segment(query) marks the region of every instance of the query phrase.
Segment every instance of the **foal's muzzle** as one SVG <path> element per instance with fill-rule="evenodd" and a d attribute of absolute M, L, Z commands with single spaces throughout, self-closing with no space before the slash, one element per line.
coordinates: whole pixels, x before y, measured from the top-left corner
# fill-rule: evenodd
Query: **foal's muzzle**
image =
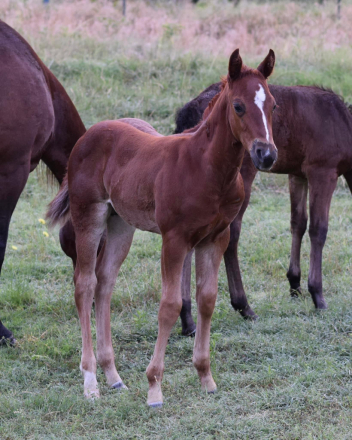
<path fill-rule="evenodd" d="M 250 151 L 250 155 L 253 162 L 257 169 L 261 171 L 269 171 L 277 159 L 277 150 L 274 144 L 269 143 L 265 143 L 257 139 L 253 143 L 252 147 Z"/>

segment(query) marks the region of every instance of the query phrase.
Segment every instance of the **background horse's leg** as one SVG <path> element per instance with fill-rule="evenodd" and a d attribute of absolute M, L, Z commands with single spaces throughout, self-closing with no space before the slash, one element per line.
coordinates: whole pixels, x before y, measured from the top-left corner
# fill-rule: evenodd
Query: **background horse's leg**
<path fill-rule="evenodd" d="M 22 167 L 18 167 L 17 164 L 8 164 L 4 161 L 1 165 L 0 174 L 0 274 L 3 265 L 8 236 L 9 226 L 12 215 L 18 200 L 28 178 L 30 162 L 28 158 L 28 165 Z M 11 331 L 6 328 L 0 321 L 0 343 L 6 344 L 7 340 L 12 346 L 16 342 Z"/>
<path fill-rule="evenodd" d="M 301 292 L 301 288 L 300 283 L 301 279 L 300 258 L 300 254 L 302 239 L 307 227 L 307 204 L 308 182 L 306 178 L 297 177 L 289 174 L 289 184 L 291 207 L 291 227 L 292 239 L 290 263 L 287 275 L 290 285 L 290 292 L 292 297 L 297 297 Z"/>
<path fill-rule="evenodd" d="M 182 335 L 187 336 L 193 336 L 196 330 L 196 326 L 193 320 L 191 308 L 191 266 L 193 253 L 192 249 L 187 255 L 184 262 L 182 274 L 182 282 L 181 286 L 182 296 L 182 307 L 180 315 L 182 327 Z"/>
<path fill-rule="evenodd" d="M 153 357 L 148 367 L 146 372 L 149 383 L 148 400 L 148 405 L 155 407 L 162 405 L 163 399 L 161 389 L 161 385 L 164 369 L 164 360 L 166 347 L 171 330 L 179 315 L 182 307 L 181 282 L 183 264 L 188 251 L 186 245 L 181 243 L 180 237 L 163 236 L 163 241 L 161 261 L 162 275 L 162 295 L 160 303 L 158 318 L 159 325 L 158 336 L 154 351 Z"/>
<path fill-rule="evenodd" d="M 257 172 L 251 160 L 250 156 L 246 152 L 241 170 L 245 193 L 245 199 L 239 213 L 230 226 L 230 243 L 224 255 L 230 293 L 231 303 L 234 309 L 239 311 L 242 316 L 247 319 L 257 319 L 257 316 L 248 303 L 248 301 L 243 287 L 239 265 L 238 256 L 238 245 L 240 236 L 242 220 L 244 214 L 248 206 L 251 193 L 251 187 L 254 179 Z"/>
<path fill-rule="evenodd" d="M 75 300 L 80 320 L 82 337 L 82 352 L 80 368 L 84 378 L 84 393 L 87 398 L 92 397 L 99 397 L 99 391 L 96 376 L 96 361 L 93 350 L 90 321 L 92 304 L 97 282 L 95 272 L 98 246 L 106 225 L 106 218 L 108 214 L 108 205 L 103 203 L 97 203 L 93 204 L 82 205 L 82 211 L 71 205 L 71 212 L 76 233 L 77 264 L 74 277 L 75 283 Z"/>
<path fill-rule="evenodd" d="M 196 295 L 198 310 L 197 329 L 195 339 L 193 358 L 194 365 L 197 370 L 201 383 L 202 390 L 213 393 L 216 389 L 216 385 L 213 379 L 210 368 L 210 334 L 211 318 L 214 310 L 218 289 L 218 274 L 219 268 L 223 254 L 227 247 L 229 240 L 229 228 L 227 228 L 215 242 L 211 241 L 199 244 L 196 248 L 195 252 L 197 288 Z"/>
<path fill-rule="evenodd" d="M 96 273 L 97 277 L 97 285 L 95 293 L 95 305 L 97 340 L 97 356 L 98 362 L 103 370 L 107 380 L 108 385 L 114 388 L 125 388 L 125 387 L 116 369 L 115 364 L 111 335 L 110 314 L 110 303 L 113 290 L 119 270 L 129 251 L 134 234 L 135 228 L 126 223 L 117 214 L 109 217 L 107 225 L 107 236 L 103 248 L 98 257 Z"/>
<path fill-rule="evenodd" d="M 311 173 L 308 172 L 309 192 L 310 217 L 309 232 L 311 242 L 310 263 L 308 282 L 308 289 L 311 295 L 316 308 L 319 309 L 325 309 L 327 306 L 323 296 L 322 285 L 322 252 L 325 242 L 328 230 L 328 221 L 331 199 L 337 183 L 337 176 L 336 171 L 326 170 L 315 170 Z"/>

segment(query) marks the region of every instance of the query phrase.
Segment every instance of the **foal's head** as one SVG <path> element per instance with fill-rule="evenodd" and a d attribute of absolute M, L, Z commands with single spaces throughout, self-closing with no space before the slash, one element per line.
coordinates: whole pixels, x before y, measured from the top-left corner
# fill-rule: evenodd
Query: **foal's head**
<path fill-rule="evenodd" d="M 272 137 L 272 114 L 276 106 L 275 100 L 269 90 L 266 80 L 272 72 L 275 64 L 275 54 L 271 49 L 268 55 L 258 67 L 257 69 L 250 69 L 242 64 L 242 60 L 237 49 L 232 54 L 229 61 L 229 70 L 225 87 L 227 90 L 229 103 L 228 108 L 228 120 L 233 135 L 249 152 L 256 168 L 262 171 L 269 171 L 277 158 L 277 150 Z"/>

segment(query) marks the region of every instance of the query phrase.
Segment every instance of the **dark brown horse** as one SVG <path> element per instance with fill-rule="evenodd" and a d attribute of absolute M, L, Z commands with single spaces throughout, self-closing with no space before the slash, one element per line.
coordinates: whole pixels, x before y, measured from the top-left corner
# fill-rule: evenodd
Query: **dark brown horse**
<path fill-rule="evenodd" d="M 352 192 L 352 122 L 351 109 L 346 106 L 342 99 L 331 91 L 316 87 L 306 87 L 302 86 L 290 87 L 269 85 L 270 91 L 274 97 L 278 106 L 273 118 L 273 137 L 278 150 L 278 160 L 270 171 L 273 173 L 288 174 L 291 203 L 291 220 L 292 242 L 290 263 L 287 275 L 290 285 L 291 296 L 296 296 L 301 293 L 300 251 L 302 239 L 307 227 L 307 195 L 309 190 L 309 209 L 310 215 L 309 234 L 311 242 L 310 264 L 308 288 L 317 309 L 326 309 L 322 286 L 322 252 L 328 229 L 328 216 L 331 199 L 339 176 L 343 174 Z M 252 183 L 257 172 L 246 152 L 241 170 L 245 191 L 245 200 L 239 213 L 231 225 L 231 235 L 229 247 L 224 254 L 232 306 L 247 318 L 257 318 L 249 305 L 242 284 L 237 252 L 243 215 L 249 203 Z M 198 123 L 210 100 L 220 91 L 221 82 L 212 85 L 178 111 L 176 118 L 176 133 L 180 133 Z M 184 272 L 183 308 L 181 314 L 183 333 L 188 334 L 194 332 L 195 328 L 191 313 L 190 291 L 189 282 L 191 269 L 189 256 Z"/>
<path fill-rule="evenodd" d="M 35 169 L 41 159 L 61 184 L 66 171 L 67 161 L 74 144 L 85 132 L 85 128 L 73 104 L 60 83 L 38 57 L 31 47 L 17 32 L 0 20 L 0 272 L 3 263 L 7 241 L 9 225 L 11 217 L 21 193 L 27 181 L 29 173 Z M 13 334 L 0 322 L 0 341 L 7 340 L 14 344 Z"/>
<path fill-rule="evenodd" d="M 277 157 L 272 138 L 271 120 L 275 102 L 268 89 L 266 79 L 272 72 L 275 59 L 272 50 L 256 71 L 243 66 L 237 49 L 230 58 L 228 76 L 209 115 L 193 134 L 160 136 L 143 132 L 122 121 L 106 121 L 95 125 L 78 141 L 70 156 L 67 176 L 57 196 L 50 205 L 48 216 L 54 224 L 71 217 L 76 237 L 77 264 L 75 271 L 75 298 L 81 325 L 83 346 L 82 351 L 81 368 L 84 378 L 84 392 L 87 397 L 99 396 L 90 325 L 90 318 L 93 296 L 95 300 L 97 339 L 97 357 L 110 386 L 120 388 L 124 386 L 115 366 L 110 327 L 110 299 L 119 269 L 128 253 L 136 228 L 162 234 L 161 268 L 162 272 L 162 295 L 159 311 L 159 330 L 153 358 L 146 371 L 149 383 L 148 402 L 149 406 L 160 406 L 162 402 L 161 384 L 164 368 L 164 356 L 170 332 L 180 313 L 182 305 L 181 287 L 182 269 L 186 255 L 194 248 L 196 256 L 198 323 L 193 359 L 203 389 L 212 392 L 217 388 L 211 374 L 209 350 L 210 324 L 217 294 L 218 271 L 222 256 L 229 243 L 229 225 L 240 209 L 244 198 L 243 184 L 239 169 L 246 148 L 258 169 L 270 169 Z M 106 239 L 97 259 L 97 253 L 100 241 L 106 230 Z"/>

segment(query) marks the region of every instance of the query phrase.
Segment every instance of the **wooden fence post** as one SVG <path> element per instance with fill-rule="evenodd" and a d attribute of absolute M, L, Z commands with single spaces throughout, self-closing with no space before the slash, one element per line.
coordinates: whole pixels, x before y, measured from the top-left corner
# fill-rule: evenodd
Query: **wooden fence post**
<path fill-rule="evenodd" d="M 341 17 L 341 0 L 337 0 L 337 19 L 340 19 Z"/>
<path fill-rule="evenodd" d="M 123 0 L 123 16 L 126 16 L 126 0 Z"/>

